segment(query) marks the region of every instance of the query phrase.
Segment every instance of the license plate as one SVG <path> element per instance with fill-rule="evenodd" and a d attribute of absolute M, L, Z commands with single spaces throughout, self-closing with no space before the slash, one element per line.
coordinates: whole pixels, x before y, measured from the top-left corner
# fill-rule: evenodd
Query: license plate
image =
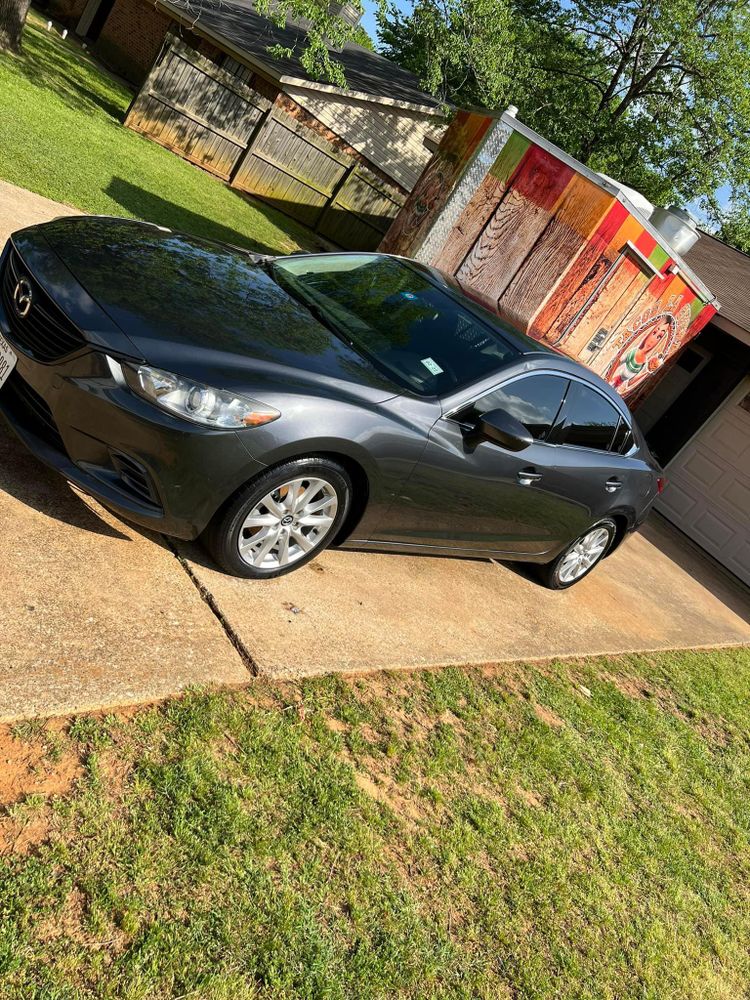
<path fill-rule="evenodd" d="M 17 357 L 5 338 L 0 333 L 0 388 L 9 376 L 16 364 Z"/>

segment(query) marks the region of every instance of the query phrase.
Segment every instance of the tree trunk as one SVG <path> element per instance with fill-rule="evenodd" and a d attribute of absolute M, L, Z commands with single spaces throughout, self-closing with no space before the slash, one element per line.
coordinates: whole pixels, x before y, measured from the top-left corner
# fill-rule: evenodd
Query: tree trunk
<path fill-rule="evenodd" d="M 0 0 L 0 50 L 8 50 L 12 52 L 19 53 L 21 49 L 21 37 L 31 0 Z"/>

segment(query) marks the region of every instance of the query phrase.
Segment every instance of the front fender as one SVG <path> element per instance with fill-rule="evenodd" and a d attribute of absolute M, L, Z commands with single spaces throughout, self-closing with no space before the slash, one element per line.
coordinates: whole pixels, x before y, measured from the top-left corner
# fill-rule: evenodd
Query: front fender
<path fill-rule="evenodd" d="M 384 404 L 356 405 L 343 401 L 309 398 L 301 406 L 299 399 L 288 401 L 274 399 L 272 403 L 282 411 L 282 417 L 268 425 L 241 433 L 240 437 L 252 458 L 266 466 L 273 466 L 297 457 L 326 454 L 356 463 L 367 478 L 369 498 L 366 515 L 357 532 L 372 532 L 423 453 L 430 427 L 439 416 L 438 404 L 397 397 Z"/>

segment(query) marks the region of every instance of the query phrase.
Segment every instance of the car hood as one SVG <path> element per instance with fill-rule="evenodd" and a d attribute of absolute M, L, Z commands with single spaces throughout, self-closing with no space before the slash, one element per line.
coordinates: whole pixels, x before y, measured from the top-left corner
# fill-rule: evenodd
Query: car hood
<path fill-rule="evenodd" d="M 376 399 L 388 398 L 399 392 L 394 385 L 277 284 L 263 267 L 264 258 L 226 245 L 201 240 L 154 226 L 127 220 L 85 217 L 56 220 L 37 229 L 79 284 L 134 345 L 136 355 L 151 364 L 205 382 L 234 387 L 281 381 L 287 390 L 294 384 L 314 384 L 318 390 L 327 385 Z"/>

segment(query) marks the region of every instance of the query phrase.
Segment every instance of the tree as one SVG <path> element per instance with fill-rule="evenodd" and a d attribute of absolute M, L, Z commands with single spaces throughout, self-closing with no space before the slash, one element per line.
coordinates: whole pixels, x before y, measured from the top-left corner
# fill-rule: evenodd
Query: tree
<path fill-rule="evenodd" d="M 750 253 L 750 200 L 746 196 L 741 199 L 733 199 L 724 213 L 718 236 L 725 242 L 746 253 Z"/>
<path fill-rule="evenodd" d="M 280 0 L 254 0 L 255 10 L 282 27 L 289 19 L 304 23 L 307 36 L 303 50 L 296 53 L 307 72 L 314 78 L 322 79 L 341 87 L 346 87 L 346 80 L 342 65 L 335 57 L 335 49 L 341 49 L 348 40 L 360 41 L 358 26 L 342 13 L 347 5 L 351 7 L 360 15 L 362 11 L 362 0 Z M 280 46 L 270 46 L 269 53 L 279 58 L 290 57 L 294 54 L 291 49 Z M 197 0 L 198 7 L 202 3 L 221 4 L 222 0 Z"/>
<path fill-rule="evenodd" d="M 505 104 L 510 90 L 510 75 L 514 58 L 514 39 L 511 24 L 512 12 L 508 0 L 416 0 L 411 11 L 407 14 L 394 5 L 382 7 L 379 19 L 379 36 L 385 54 L 417 75 L 429 92 L 446 102 L 467 106 L 477 104 L 492 108 Z"/>
<path fill-rule="evenodd" d="M 16 52 L 20 51 L 22 32 L 30 5 L 30 0 L 0 0 L 0 50 Z"/>
<path fill-rule="evenodd" d="M 420 36 L 420 24 L 437 18 L 445 31 L 469 18 L 478 0 L 454 0 L 446 13 L 445 0 L 417 0 L 410 14 L 397 16 L 391 7 L 382 17 L 382 36 L 387 53 L 406 63 L 436 93 L 460 105 L 477 100 L 492 108 L 514 103 L 521 108 L 521 118 L 587 164 L 637 188 L 656 202 L 698 203 L 709 218 L 720 223 L 722 211 L 714 192 L 727 185 L 736 193 L 748 190 L 750 175 L 750 0 L 507 0 L 502 16 L 507 37 L 489 32 L 468 42 L 460 32 L 454 36 L 453 64 L 467 67 L 465 80 L 442 68 L 436 47 Z M 470 50 L 482 48 L 484 67 L 493 65 L 492 45 L 499 70 L 488 77 L 476 71 Z"/>

